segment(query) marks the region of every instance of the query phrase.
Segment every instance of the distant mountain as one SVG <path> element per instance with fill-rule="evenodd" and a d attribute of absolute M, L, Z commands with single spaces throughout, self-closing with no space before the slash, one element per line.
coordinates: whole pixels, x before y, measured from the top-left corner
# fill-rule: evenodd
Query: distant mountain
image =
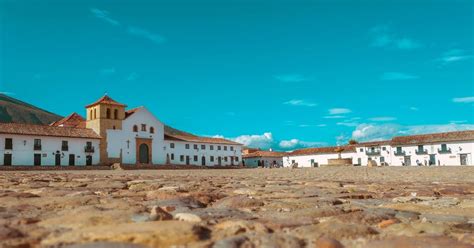
<path fill-rule="evenodd" d="M 40 124 L 47 125 L 53 122 L 57 121 L 63 117 L 60 116 L 42 109 L 4 94 L 0 94 L 0 122 L 6 123 L 7 122 L 33 124 Z"/>

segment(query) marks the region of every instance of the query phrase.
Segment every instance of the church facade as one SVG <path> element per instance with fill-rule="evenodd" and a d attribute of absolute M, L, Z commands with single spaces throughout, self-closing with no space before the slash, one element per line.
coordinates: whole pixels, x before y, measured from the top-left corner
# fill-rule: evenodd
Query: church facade
<path fill-rule="evenodd" d="M 235 166 L 241 164 L 241 144 L 225 139 L 203 137 L 176 130 L 166 126 L 149 111 L 144 107 L 126 110 L 126 105 L 118 102 L 108 96 L 104 96 L 95 102 L 86 106 L 86 119 L 75 113 L 48 126 L 42 125 L 31 125 L 10 123 L 0 124 L 0 165 L 46 166 L 107 165 L 115 163 L 127 164 L 158 165 L 170 164 L 177 165 L 220 166 Z"/>

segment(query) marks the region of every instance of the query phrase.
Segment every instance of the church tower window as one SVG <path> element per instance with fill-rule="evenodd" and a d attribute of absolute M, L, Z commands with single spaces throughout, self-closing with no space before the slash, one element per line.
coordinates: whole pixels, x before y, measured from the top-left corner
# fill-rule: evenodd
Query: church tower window
<path fill-rule="evenodd" d="M 111 112 L 110 108 L 107 108 L 106 113 L 106 117 L 107 119 L 111 119 Z"/>
<path fill-rule="evenodd" d="M 118 110 L 116 109 L 114 109 L 114 119 L 118 119 Z"/>
<path fill-rule="evenodd" d="M 134 125 L 133 128 L 133 132 L 138 132 L 138 128 L 137 125 Z"/>

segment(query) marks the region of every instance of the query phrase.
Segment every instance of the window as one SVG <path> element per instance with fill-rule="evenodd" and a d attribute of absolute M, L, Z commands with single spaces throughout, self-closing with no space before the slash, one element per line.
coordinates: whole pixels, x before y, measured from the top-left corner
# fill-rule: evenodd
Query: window
<path fill-rule="evenodd" d="M 212 145 L 210 145 L 210 150 L 214 150 L 214 146 Z"/>
<path fill-rule="evenodd" d="M 118 110 L 116 109 L 114 109 L 114 119 L 118 119 Z"/>
<path fill-rule="evenodd" d="M 418 145 L 418 151 L 423 151 L 423 145 Z"/>
<path fill-rule="evenodd" d="M 175 144 L 174 143 L 170 143 L 170 148 L 175 148 Z"/>
<path fill-rule="evenodd" d="M 230 149 L 230 151 L 233 151 L 234 149 L 235 148 L 231 146 Z"/>
<path fill-rule="evenodd" d="M 13 148 L 12 139 L 10 138 L 6 138 L 5 141 L 5 149 L 7 149 L 11 150 Z"/>
<path fill-rule="evenodd" d="M 201 145 L 201 149 L 204 150 L 205 150 L 205 145 Z"/>
<path fill-rule="evenodd" d="M 239 159 L 236 155 L 235 160 L 237 163 L 239 160 Z"/>
<path fill-rule="evenodd" d="M 185 144 L 185 149 L 189 149 L 190 147 L 190 145 L 189 144 Z"/>
<path fill-rule="evenodd" d="M 97 117 L 96 113 L 96 109 L 94 109 L 94 119 L 98 118 Z"/>
<path fill-rule="evenodd" d="M 62 143 L 61 150 L 64 151 L 68 151 L 68 141 L 62 141 Z"/>
<path fill-rule="evenodd" d="M 360 148 L 360 152 L 363 152 L 363 148 Z"/>
<path fill-rule="evenodd" d="M 34 150 L 41 150 L 41 139 L 34 139 Z"/>
<path fill-rule="evenodd" d="M 89 119 L 93 119 L 93 113 L 92 109 L 90 110 Z"/>
<path fill-rule="evenodd" d="M 174 154 L 172 152 L 171 156 L 171 160 L 174 160 Z"/>
<path fill-rule="evenodd" d="M 221 146 L 217 146 L 218 149 L 216 150 L 221 150 Z"/>
<path fill-rule="evenodd" d="M 385 151 L 386 151 L 386 147 L 382 147 L 382 150 Z"/>
<path fill-rule="evenodd" d="M 154 131 L 154 127 L 150 127 L 150 133 L 152 133 L 153 135 Z"/>
<path fill-rule="evenodd" d="M 447 149 L 447 145 L 446 144 L 442 144 L 441 146 L 441 150 L 444 151 L 448 150 Z"/>
<path fill-rule="evenodd" d="M 106 117 L 107 119 L 111 119 L 111 110 L 108 108 L 107 107 L 106 113 Z"/>
<path fill-rule="evenodd" d="M 141 124 L 141 131 L 145 131 L 146 133 L 146 124 Z"/>
<path fill-rule="evenodd" d="M 194 157 L 194 161 L 198 161 L 198 156 L 195 155 Z"/>
<path fill-rule="evenodd" d="M 224 158 L 225 163 L 226 162 L 228 161 L 228 157 L 226 155 Z"/>
<path fill-rule="evenodd" d="M 397 153 L 402 153 L 402 147 L 397 147 L 396 150 Z"/>
<path fill-rule="evenodd" d="M 227 146 L 223 146 L 225 152 L 226 150 L 227 152 Z"/>
<path fill-rule="evenodd" d="M 213 162 L 214 162 L 214 156 L 210 156 L 210 161 Z"/>
<path fill-rule="evenodd" d="M 138 128 L 137 125 L 134 125 L 133 128 L 133 132 L 138 132 Z"/>
<path fill-rule="evenodd" d="M 198 149 L 198 145 L 196 144 L 194 144 L 194 149 Z"/>
<path fill-rule="evenodd" d="M 92 147 L 92 142 L 88 141 L 87 143 L 86 141 L 86 146 L 88 147 Z"/>
<path fill-rule="evenodd" d="M 292 164 L 295 164 L 295 160 L 292 160 Z"/>
<path fill-rule="evenodd" d="M 385 158 L 383 157 L 384 156 L 380 157 L 380 163 L 384 163 L 385 162 Z"/>
<path fill-rule="evenodd" d="M 180 155 L 180 161 L 183 162 L 184 160 L 184 155 Z"/>

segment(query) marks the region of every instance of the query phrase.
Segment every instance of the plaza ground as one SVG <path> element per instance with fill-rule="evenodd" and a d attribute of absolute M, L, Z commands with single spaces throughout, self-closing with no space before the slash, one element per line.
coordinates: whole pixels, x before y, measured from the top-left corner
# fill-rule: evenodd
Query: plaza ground
<path fill-rule="evenodd" d="M 117 242 L 130 247 L 166 247 L 176 245 L 196 247 L 325 247 L 329 244 L 351 247 L 441 247 L 472 247 L 474 240 L 474 167 L 324 167 L 320 168 L 294 169 L 175 170 L 77 171 L 1 171 L 0 176 L 0 247 L 52 247 L 99 242 L 104 247 L 115 247 Z"/>

